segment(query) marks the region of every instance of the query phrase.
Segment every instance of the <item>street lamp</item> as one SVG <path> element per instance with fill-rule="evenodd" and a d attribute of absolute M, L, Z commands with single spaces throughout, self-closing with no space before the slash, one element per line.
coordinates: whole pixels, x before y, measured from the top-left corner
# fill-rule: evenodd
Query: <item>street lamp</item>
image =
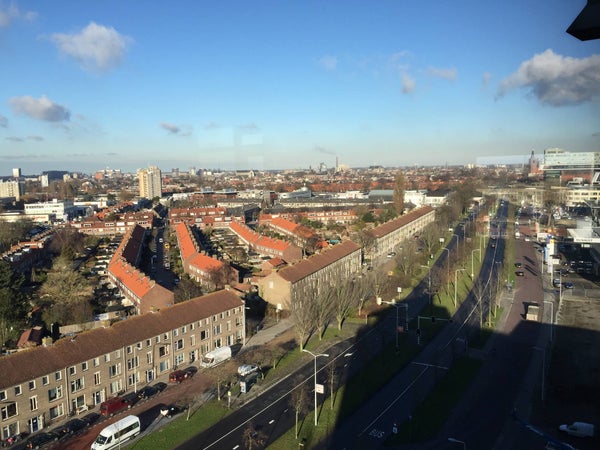
<path fill-rule="evenodd" d="M 463 268 L 462 268 L 460 269 L 455 270 L 454 287 L 454 305 L 455 309 L 457 305 L 457 276 L 458 272 L 467 270 Z"/>
<path fill-rule="evenodd" d="M 460 252 L 459 251 L 460 238 L 458 234 L 454 233 L 453 236 L 454 237 L 455 235 L 457 242 L 457 256 Z"/>
<path fill-rule="evenodd" d="M 396 310 L 396 332 L 395 330 L 396 338 L 396 349 L 400 348 L 399 347 L 399 308 L 403 306 L 406 310 L 405 331 L 408 331 L 408 303 L 396 303 L 394 300 L 390 301 L 386 301 L 382 300 L 377 302 L 379 304 L 383 303 L 394 306 Z"/>
<path fill-rule="evenodd" d="M 308 353 L 314 357 L 314 401 L 315 405 L 314 422 L 315 428 L 317 425 L 318 420 L 317 401 L 317 365 L 316 367 L 317 358 L 323 356 L 323 357 L 327 357 L 330 355 L 326 354 L 315 354 L 310 351 L 306 349 L 302 349 L 302 351 Z"/>
<path fill-rule="evenodd" d="M 463 441 L 450 437 L 448 439 L 449 443 L 450 442 L 462 444 L 464 450 L 466 450 L 466 443 Z"/>
<path fill-rule="evenodd" d="M 431 288 L 431 270 L 429 266 L 430 265 L 419 265 L 423 268 L 427 268 L 428 270 L 428 287 L 429 301 L 430 306 L 432 301 Z"/>
<path fill-rule="evenodd" d="M 479 249 L 475 249 L 472 251 L 471 260 L 471 277 L 473 280 L 474 276 L 474 253 L 478 251 L 481 258 L 481 253 Z"/>

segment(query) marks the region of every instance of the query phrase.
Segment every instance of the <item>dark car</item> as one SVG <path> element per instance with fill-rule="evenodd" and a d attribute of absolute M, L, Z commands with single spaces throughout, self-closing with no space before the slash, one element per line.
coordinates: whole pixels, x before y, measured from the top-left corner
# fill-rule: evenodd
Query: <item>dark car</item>
<path fill-rule="evenodd" d="M 567 289 L 572 289 L 574 288 L 574 284 L 571 282 L 564 282 L 563 285 L 564 288 Z"/>
<path fill-rule="evenodd" d="M 169 404 L 171 405 L 162 406 L 160 410 L 161 414 L 166 417 L 170 418 L 184 411 L 186 408 L 182 406 L 175 404 Z"/>
<path fill-rule="evenodd" d="M 192 377 L 198 372 L 198 368 L 194 366 L 190 366 L 184 369 L 184 370 L 188 375 L 188 377 Z"/>
<path fill-rule="evenodd" d="M 41 432 L 28 439 L 27 443 L 27 448 L 32 449 L 38 449 L 48 443 L 56 441 L 59 439 L 59 435 L 53 432 Z"/>
<path fill-rule="evenodd" d="M 152 385 L 152 386 L 158 390 L 160 392 L 161 392 L 166 389 L 167 385 L 166 383 L 162 382 L 158 382 Z"/>
<path fill-rule="evenodd" d="M 129 403 L 129 408 L 137 403 L 140 397 L 138 396 L 139 390 L 138 393 L 134 392 L 132 392 L 122 395 L 121 399 L 122 398 L 124 402 Z"/>
<path fill-rule="evenodd" d="M 152 386 L 147 386 L 138 391 L 138 397 L 141 399 L 146 399 L 158 394 L 160 391 L 156 388 Z"/>
<path fill-rule="evenodd" d="M 100 414 L 95 412 L 91 412 L 81 418 L 82 421 L 88 426 L 95 423 L 100 417 Z"/>
<path fill-rule="evenodd" d="M 89 425 L 89 424 L 78 418 L 74 418 L 66 422 L 58 431 L 61 438 L 72 435 L 85 428 Z"/>
<path fill-rule="evenodd" d="M 524 271 L 520 270 L 518 270 L 515 272 L 516 276 L 522 276 L 520 277 L 524 276 Z"/>
<path fill-rule="evenodd" d="M 516 268 L 520 268 L 522 267 L 522 263 L 520 262 L 515 262 L 514 265 Z"/>

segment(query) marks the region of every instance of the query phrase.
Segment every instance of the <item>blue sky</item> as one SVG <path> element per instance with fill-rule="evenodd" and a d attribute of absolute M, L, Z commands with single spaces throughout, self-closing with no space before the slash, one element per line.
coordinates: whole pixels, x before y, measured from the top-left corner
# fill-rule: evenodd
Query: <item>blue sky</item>
<path fill-rule="evenodd" d="M 219 1 L 0 1 L 0 175 L 10 175 L 12 167 L 21 167 L 26 174 L 49 170 L 77 170 L 89 173 L 107 167 L 129 171 L 150 165 L 170 168 L 272 169 L 316 167 L 321 162 L 333 167 L 336 160 L 351 167 L 374 165 L 394 166 L 475 163 L 478 157 L 543 153 L 544 148 L 559 147 L 571 151 L 600 151 L 600 41 L 580 42 L 565 31 L 584 6 L 586 0 L 470 1 Z"/>

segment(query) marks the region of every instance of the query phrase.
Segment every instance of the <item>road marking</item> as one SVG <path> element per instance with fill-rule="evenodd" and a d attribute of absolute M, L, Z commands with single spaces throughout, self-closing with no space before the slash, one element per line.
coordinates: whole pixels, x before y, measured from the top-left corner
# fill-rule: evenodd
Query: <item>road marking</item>
<path fill-rule="evenodd" d="M 239 448 L 240 447 L 239 444 L 237 445 L 234 447 L 233 446 L 233 450 L 235 450 Z"/>
<path fill-rule="evenodd" d="M 275 422 L 275 421 L 273 418 L 270 422 L 269 420 L 269 425 Z"/>
<path fill-rule="evenodd" d="M 374 429 L 369 433 L 369 435 L 374 437 L 380 439 L 385 435 L 385 432 L 380 430 Z"/>

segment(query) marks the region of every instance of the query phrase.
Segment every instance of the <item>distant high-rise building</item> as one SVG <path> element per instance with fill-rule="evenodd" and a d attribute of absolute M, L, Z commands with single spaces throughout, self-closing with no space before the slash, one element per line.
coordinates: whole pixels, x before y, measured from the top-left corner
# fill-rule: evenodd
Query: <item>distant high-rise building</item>
<path fill-rule="evenodd" d="M 146 169 L 139 169 L 137 173 L 139 180 L 139 195 L 143 198 L 151 199 L 162 196 L 162 187 L 161 172 L 159 168 L 155 166 L 151 166 Z"/>
<path fill-rule="evenodd" d="M 40 177 L 40 179 L 41 187 L 44 188 L 49 186 L 49 178 L 48 174 L 42 174 Z"/>
<path fill-rule="evenodd" d="M 18 181 L 8 181 L 4 182 L 0 181 L 0 197 L 15 197 L 15 200 L 18 201 L 20 200 L 20 196 L 24 193 L 23 184 Z"/>
<path fill-rule="evenodd" d="M 12 175 L 14 178 L 18 178 L 21 177 L 21 168 L 13 168 L 12 171 Z"/>

